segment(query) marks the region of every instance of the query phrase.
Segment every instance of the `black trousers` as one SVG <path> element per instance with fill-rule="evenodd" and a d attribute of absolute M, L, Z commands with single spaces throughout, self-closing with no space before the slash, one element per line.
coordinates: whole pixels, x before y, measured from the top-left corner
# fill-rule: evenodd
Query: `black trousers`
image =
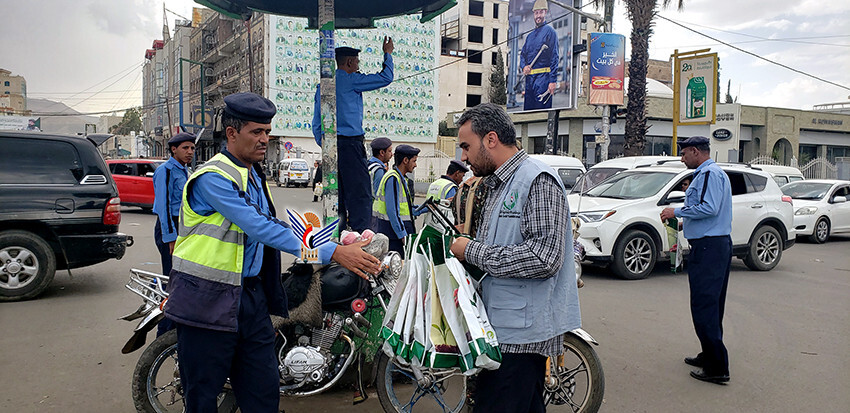
<path fill-rule="evenodd" d="M 547 357 L 538 354 L 522 353 L 504 353 L 500 368 L 496 370 L 484 370 L 479 374 L 476 386 L 474 413 L 545 413 L 545 407 L 543 397 L 546 362 Z"/>
<path fill-rule="evenodd" d="M 185 405 L 187 413 L 198 412 L 206 413 L 217 411 L 216 398 L 229 376 L 238 405 L 242 412 L 251 413 L 258 412 L 279 413 L 279 377 L 274 349 L 274 333 L 261 283 L 256 277 L 246 278 L 242 291 L 238 316 L 238 331 L 234 333 L 213 330 L 177 324 L 179 368 L 185 392 Z"/>
<path fill-rule="evenodd" d="M 689 240 L 691 247 L 688 264 L 688 275 L 690 290 L 690 305 L 695 331 L 701 345 L 701 353 L 697 356 L 702 362 L 706 374 L 715 375 L 729 374 L 727 350 L 723 342 L 723 331 L 722 322 L 724 314 L 726 295 L 729 278 L 732 254 L 732 243 L 729 235 L 719 237 L 707 237 Z"/>
<path fill-rule="evenodd" d="M 369 176 L 363 135 L 351 137 L 339 136 L 337 141 L 338 153 L 339 197 L 340 231 L 350 227 L 353 231 L 361 232 L 368 228 L 371 220 L 372 200 L 371 187 L 372 183 Z"/>
<path fill-rule="evenodd" d="M 161 220 L 157 218 L 154 231 L 154 237 L 155 243 L 161 258 L 162 275 L 169 275 L 172 268 L 172 255 L 170 251 L 168 243 L 164 243 L 162 239 Z M 158 324 L 157 329 L 157 337 L 174 328 L 175 326 L 173 321 L 167 318 L 163 318 Z M 178 221 L 178 217 L 172 217 L 175 229 Z M 164 284 L 162 288 L 167 288 Z"/>

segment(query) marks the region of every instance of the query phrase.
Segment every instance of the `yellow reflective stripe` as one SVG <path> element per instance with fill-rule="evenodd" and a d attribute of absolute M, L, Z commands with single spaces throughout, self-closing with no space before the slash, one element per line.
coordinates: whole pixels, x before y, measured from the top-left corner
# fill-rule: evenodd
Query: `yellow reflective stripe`
<path fill-rule="evenodd" d="M 532 75 L 544 73 L 550 73 L 551 69 L 550 67 L 543 67 L 545 68 L 540 68 L 532 69 L 530 72 Z"/>
<path fill-rule="evenodd" d="M 386 201 L 386 183 L 390 177 L 395 177 L 398 182 L 400 187 L 399 211 L 400 219 L 408 221 L 412 221 L 410 209 L 407 200 L 407 189 L 404 181 L 398 172 L 394 169 L 392 169 L 383 176 L 377 192 L 375 200 L 373 202 L 373 216 L 376 216 L 382 219 L 388 220 Z"/>
<path fill-rule="evenodd" d="M 204 279 L 236 286 L 240 286 L 242 279 L 241 271 L 236 272 L 214 268 L 207 265 L 196 263 L 176 256 L 172 256 L 172 260 L 173 268 L 178 271 L 197 276 Z"/>

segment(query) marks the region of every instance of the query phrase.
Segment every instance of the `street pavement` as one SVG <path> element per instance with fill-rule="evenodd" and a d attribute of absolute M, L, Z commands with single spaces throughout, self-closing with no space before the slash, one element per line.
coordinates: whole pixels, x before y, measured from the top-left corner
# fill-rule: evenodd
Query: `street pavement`
<path fill-rule="evenodd" d="M 726 387 L 697 381 L 688 376 L 689 367 L 681 359 L 698 352 L 698 344 L 689 315 L 687 275 L 670 273 L 662 262 L 648 279 L 635 281 L 616 280 L 607 270 L 585 267 L 585 287 L 580 290 L 583 327 L 601 343 L 596 349 L 605 371 L 606 388 L 602 412 L 848 412 L 850 400 L 850 276 L 850 237 L 834 237 L 824 246 L 801 242 L 785 252 L 779 265 L 771 272 L 749 272 L 740 260 L 734 259 L 725 315 L 725 339 L 730 355 L 731 382 Z M 60 270 L 46 293 L 32 301 L 0 304 L 0 412 L 131 412 L 130 378 L 141 351 L 124 356 L 120 351 L 136 324 L 116 319 L 136 309 L 142 300 L 123 288 L 131 268 L 160 271 L 158 255 L 152 239 L 155 216 L 127 206 L 122 211 L 121 231 L 133 235 L 136 241 L 124 258 L 68 272 Z M 280 406 L 288 412 L 376 412 L 381 410 L 373 387 L 369 389 L 370 399 L 356 406 L 351 405 L 352 390 L 342 387 L 328 394 L 301 399 L 283 399 Z M 320 203 L 311 203 L 311 189 L 271 188 L 281 218 L 285 207 L 321 214 Z"/>

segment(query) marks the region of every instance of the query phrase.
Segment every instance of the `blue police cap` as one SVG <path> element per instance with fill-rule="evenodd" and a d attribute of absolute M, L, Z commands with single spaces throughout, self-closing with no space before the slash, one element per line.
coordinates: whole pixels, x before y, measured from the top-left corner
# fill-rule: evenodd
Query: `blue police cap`
<path fill-rule="evenodd" d="M 705 145 L 709 145 L 710 141 L 707 137 L 701 136 L 693 136 L 686 139 L 678 141 L 679 148 L 684 148 Z"/>
<path fill-rule="evenodd" d="M 371 141 L 370 146 L 372 149 L 379 150 L 384 150 L 388 148 L 392 145 L 392 141 L 389 139 L 384 137 L 380 137 Z"/>
<path fill-rule="evenodd" d="M 335 49 L 335 53 L 337 57 L 357 57 L 361 50 L 350 47 L 344 46 L 343 47 L 339 47 Z"/>
<path fill-rule="evenodd" d="M 169 139 L 168 142 L 169 147 L 174 146 L 178 146 L 184 142 L 195 142 L 196 138 L 194 134 L 186 132 L 181 132 L 174 136 Z"/>
<path fill-rule="evenodd" d="M 410 157 L 417 156 L 420 151 L 420 149 L 414 147 L 406 144 L 396 146 L 395 153 L 405 157 Z"/>
<path fill-rule="evenodd" d="M 450 161 L 450 164 L 454 165 L 456 169 L 461 171 L 466 172 L 468 171 L 468 167 L 462 162 L 458 160 L 454 159 Z"/>
<path fill-rule="evenodd" d="M 275 105 L 269 100 L 262 96 L 252 93 L 245 92 L 228 95 L 224 98 L 225 104 L 225 112 L 229 115 L 244 121 L 254 122 L 264 124 L 270 124 L 276 112 Z"/>

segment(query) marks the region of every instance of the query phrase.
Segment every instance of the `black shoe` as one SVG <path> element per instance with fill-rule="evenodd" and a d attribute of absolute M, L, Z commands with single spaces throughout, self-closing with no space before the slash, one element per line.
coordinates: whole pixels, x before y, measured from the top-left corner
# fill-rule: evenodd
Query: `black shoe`
<path fill-rule="evenodd" d="M 700 368 L 704 367 L 702 359 L 698 356 L 694 357 L 688 357 L 684 358 L 684 362 L 689 365 L 696 367 L 700 367 Z"/>
<path fill-rule="evenodd" d="M 728 374 L 722 375 L 712 375 L 706 374 L 704 370 L 700 369 L 700 370 L 691 371 L 690 376 L 698 380 L 699 380 L 716 384 L 724 384 L 730 380 L 730 376 Z"/>

